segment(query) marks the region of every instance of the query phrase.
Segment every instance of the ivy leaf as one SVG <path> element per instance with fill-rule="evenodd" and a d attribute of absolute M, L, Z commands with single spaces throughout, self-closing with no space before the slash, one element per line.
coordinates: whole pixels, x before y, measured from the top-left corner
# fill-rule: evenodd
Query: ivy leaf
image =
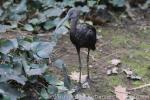
<path fill-rule="evenodd" d="M 18 47 L 18 43 L 16 39 L 11 39 L 9 40 L 0 40 L 0 45 L 1 43 L 0 48 L 0 52 L 4 54 L 8 54 L 11 50 L 17 48 Z"/>
<path fill-rule="evenodd" d="M 63 11 L 63 10 L 57 7 L 54 8 L 52 7 L 47 10 L 38 14 L 38 19 L 40 23 L 45 22 L 46 22 L 49 17 L 56 17 L 60 16 Z"/>
<path fill-rule="evenodd" d="M 38 18 L 34 18 L 30 20 L 29 19 L 29 23 L 33 24 L 34 25 L 40 24 L 40 22 Z"/>
<path fill-rule="evenodd" d="M 9 9 L 7 13 L 9 13 L 5 15 L 8 16 L 10 20 L 19 21 L 25 18 L 26 18 L 26 14 L 25 13 L 27 10 L 27 4 L 26 6 L 27 0 L 20 0 L 22 1 L 18 4 L 12 5 L 9 6 Z"/>
<path fill-rule="evenodd" d="M 92 0 L 88 0 L 88 5 L 91 7 L 95 6 L 93 5 L 96 4 L 96 1 Z"/>
<path fill-rule="evenodd" d="M 26 51 L 31 50 L 31 43 L 27 41 L 20 39 L 22 40 L 18 40 L 19 45 L 21 50 L 28 50 Z"/>
<path fill-rule="evenodd" d="M 32 65 L 27 64 L 27 61 L 23 60 L 22 63 L 25 71 L 28 76 L 37 75 L 42 75 L 46 70 L 48 68 L 46 64 L 30 64 Z"/>
<path fill-rule="evenodd" d="M 58 59 L 54 62 L 54 66 L 56 66 L 58 68 L 63 69 L 64 65 L 64 61 L 60 59 Z"/>
<path fill-rule="evenodd" d="M 57 86 L 64 86 L 64 83 L 56 78 L 54 75 L 45 75 L 44 77 L 46 81 L 50 84 Z"/>
<path fill-rule="evenodd" d="M 18 13 L 16 14 L 21 13 L 22 13 L 26 11 L 27 11 L 27 4 L 26 6 L 27 0 L 21 0 L 20 4 L 19 4 L 15 7 L 13 7 L 10 9 L 12 13 Z"/>
<path fill-rule="evenodd" d="M 55 86 L 49 85 L 48 88 L 48 93 L 51 95 L 56 94 L 58 92 L 58 88 Z"/>
<path fill-rule="evenodd" d="M 2 16 L 3 12 L 3 11 L 0 7 L 0 16 Z"/>
<path fill-rule="evenodd" d="M 27 23 L 24 27 L 25 30 L 29 31 L 33 31 L 35 29 L 31 26 L 33 25 L 28 24 Z"/>
<path fill-rule="evenodd" d="M 87 13 L 90 11 L 89 7 L 87 6 L 85 6 L 81 8 L 81 11 Z"/>
<path fill-rule="evenodd" d="M 42 58 L 49 58 L 49 56 L 52 52 L 54 47 L 56 44 L 55 42 L 33 42 L 31 46 L 32 51 L 39 57 Z"/>
<path fill-rule="evenodd" d="M 68 90 L 64 85 L 64 82 L 57 79 L 56 76 L 52 75 L 45 75 L 44 77 L 45 79 L 48 83 L 57 87 L 59 91 L 63 90 L 61 91 Z"/>
<path fill-rule="evenodd" d="M 55 25 L 53 21 L 50 20 L 48 21 L 44 24 L 44 29 L 47 30 L 51 29 L 55 27 Z"/>
<path fill-rule="evenodd" d="M 50 7 L 54 5 L 55 1 L 56 0 L 37 0 L 35 1 L 39 1 L 43 7 L 47 6 L 45 7 Z"/>
<path fill-rule="evenodd" d="M 125 4 L 125 0 L 109 0 L 109 2 L 113 4 L 115 6 L 119 7 L 123 7 Z"/>
<path fill-rule="evenodd" d="M 54 66 L 56 66 L 58 68 L 62 69 L 64 74 L 64 86 L 68 88 L 69 90 L 70 88 L 71 82 L 70 78 L 67 73 L 67 69 L 65 67 L 64 61 L 60 59 L 58 59 L 54 62 Z"/>
<path fill-rule="evenodd" d="M 63 36 L 61 35 L 63 35 L 69 32 L 69 30 L 64 26 L 62 26 L 56 30 L 55 31 L 53 34 L 52 40 L 57 40 Z"/>
<path fill-rule="evenodd" d="M 55 7 L 56 8 L 51 8 L 45 11 L 44 12 L 43 14 L 47 17 L 55 17 L 60 16 L 63 11 L 61 8 Z"/>
<path fill-rule="evenodd" d="M 0 24 L 0 32 L 3 33 L 12 28 L 11 27 L 10 25 L 6 25 Z"/>
<path fill-rule="evenodd" d="M 30 67 L 31 65 L 30 70 L 28 73 L 28 75 L 31 75 L 29 76 L 34 75 L 41 75 L 45 72 L 48 67 L 46 64 L 31 64 Z"/>
<path fill-rule="evenodd" d="M 7 64 L 0 64 L 0 75 L 4 75 L 11 74 L 13 73 L 12 66 L 13 65 Z"/>
<path fill-rule="evenodd" d="M 40 94 L 43 99 L 46 100 L 50 99 L 49 95 L 45 88 L 42 88 L 41 93 Z"/>
<path fill-rule="evenodd" d="M 11 65 L 7 64 L 0 64 L 0 73 L 1 77 L 0 78 L 0 82 L 5 82 L 9 80 L 13 80 L 23 85 L 25 85 L 25 83 L 27 80 L 23 75 L 19 75 L 13 70 Z"/>
<path fill-rule="evenodd" d="M 66 6 L 69 6 L 73 7 L 74 5 L 74 0 L 63 0 L 63 4 Z"/>
<path fill-rule="evenodd" d="M 9 80 L 13 80 L 17 82 L 18 83 L 23 84 L 21 85 L 25 85 L 25 84 L 27 80 L 27 78 L 26 78 L 22 75 L 20 76 L 12 74 L 10 75 L 5 75 L 1 76 L 0 81 L 1 82 L 5 82 Z"/>
<path fill-rule="evenodd" d="M 17 100 L 17 98 L 21 97 L 22 94 L 16 89 L 11 87 L 9 84 L 5 83 L 0 83 L 0 90 L 3 90 L 2 94 L 6 100 L 13 100 Z M 6 98 L 7 98 L 8 99 L 6 99 Z"/>

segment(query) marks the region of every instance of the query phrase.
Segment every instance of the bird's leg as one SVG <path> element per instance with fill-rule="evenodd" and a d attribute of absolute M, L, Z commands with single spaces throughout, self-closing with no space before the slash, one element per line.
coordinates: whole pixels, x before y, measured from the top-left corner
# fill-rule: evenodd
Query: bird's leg
<path fill-rule="evenodd" d="M 89 70 L 90 72 L 89 67 L 89 57 L 90 49 L 88 48 L 87 61 L 87 80 L 89 83 L 94 82 L 90 79 L 90 75 Z"/>
<path fill-rule="evenodd" d="M 81 64 L 80 52 L 80 48 L 77 48 L 77 50 L 79 61 L 79 72 L 80 70 L 79 79 L 79 86 L 82 87 L 81 80 L 81 69 L 82 65 Z"/>
<path fill-rule="evenodd" d="M 89 71 L 89 55 L 90 49 L 88 48 L 87 61 L 87 80 L 91 79 L 90 78 Z"/>

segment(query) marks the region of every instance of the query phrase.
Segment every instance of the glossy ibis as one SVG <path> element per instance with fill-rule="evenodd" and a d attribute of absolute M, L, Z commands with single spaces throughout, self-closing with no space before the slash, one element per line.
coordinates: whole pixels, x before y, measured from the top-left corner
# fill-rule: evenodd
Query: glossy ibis
<path fill-rule="evenodd" d="M 89 56 L 90 50 L 95 50 L 96 46 L 95 48 L 96 40 L 96 30 L 93 26 L 86 23 L 78 23 L 80 12 L 79 8 L 71 8 L 68 12 L 64 19 L 57 25 L 56 30 L 68 19 L 70 20 L 71 27 L 70 28 L 70 39 L 72 43 L 73 43 L 76 48 L 78 54 L 79 62 L 79 68 L 80 72 L 79 79 L 79 85 L 82 86 L 81 83 L 81 69 L 82 67 L 80 55 L 80 48 L 86 48 L 88 49 L 87 60 L 87 81 L 91 80 L 90 79 L 89 70 Z"/>

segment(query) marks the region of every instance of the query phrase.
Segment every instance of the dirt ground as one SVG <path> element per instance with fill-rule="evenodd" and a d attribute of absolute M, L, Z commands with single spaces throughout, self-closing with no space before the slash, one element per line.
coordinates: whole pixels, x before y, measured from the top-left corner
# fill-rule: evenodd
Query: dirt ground
<path fill-rule="evenodd" d="M 145 84 L 149 84 L 150 82 L 150 20 L 148 19 L 143 19 L 145 20 L 130 23 L 126 24 L 120 24 L 112 23 L 105 26 L 99 26 L 97 27 L 98 37 L 98 41 L 96 45 L 96 50 L 90 52 L 90 73 L 93 81 L 94 81 L 91 85 L 90 83 L 90 88 L 84 90 L 80 92 L 85 94 L 98 99 L 99 100 L 116 100 L 114 92 L 114 87 L 120 85 L 124 86 L 128 90 Z M 67 67 L 69 74 L 74 71 L 78 71 L 78 58 L 75 47 L 72 44 L 69 39 L 69 35 L 67 34 L 63 36 L 63 37 L 58 43 L 56 55 L 60 58 L 63 59 L 67 66 Z M 149 100 L 150 92 L 150 86 L 145 88 L 138 89 L 130 91 L 128 91 L 132 94 L 130 95 L 133 96 L 138 100 Z M 121 59 L 121 65 L 119 65 L 119 73 L 116 75 L 112 75 L 108 76 L 106 73 L 109 66 L 111 65 L 109 61 L 113 59 Z M 127 79 L 126 75 L 120 70 L 124 68 L 126 69 L 130 68 L 133 72 L 142 77 L 142 80 L 133 80 Z M 82 48 L 81 53 L 83 66 L 82 70 L 83 74 L 86 74 L 86 60 L 87 50 Z"/>
<path fill-rule="evenodd" d="M 96 50 L 90 52 L 90 74 L 93 81 L 92 85 L 91 83 L 89 89 L 85 89 L 80 92 L 95 98 L 98 97 L 97 99 L 100 100 L 116 100 L 114 92 L 114 87 L 121 85 L 127 88 L 127 90 L 136 87 L 146 84 L 150 84 L 150 17 L 146 18 L 148 19 L 141 19 L 134 21 L 123 21 L 120 23 L 111 23 L 104 26 L 96 26 L 97 28 L 97 32 L 98 40 L 96 46 Z M 66 63 L 69 74 L 74 71 L 78 71 L 78 58 L 75 47 L 72 44 L 69 38 L 69 34 L 66 34 L 60 39 L 58 44 L 54 51 L 57 58 L 61 58 Z M 128 91 L 132 94 L 130 95 L 137 96 L 136 100 L 150 100 L 147 96 L 150 96 L 150 87 L 147 87 L 130 91 Z M 111 65 L 109 61 L 113 59 L 119 59 L 121 60 L 121 64 L 119 66 L 119 73 L 116 75 L 107 75 L 106 73 L 109 66 Z M 142 80 L 136 80 L 138 81 L 127 79 L 126 75 L 120 70 L 124 68 L 129 68 L 134 71 L 133 72 L 142 77 Z M 2 38 L 11 38 L 21 35 L 19 34 L 28 35 L 33 35 L 30 33 L 22 32 L 18 32 L 20 33 L 13 31 L 15 32 L 9 32 L 6 34 L 0 34 L 1 39 Z M 83 74 L 86 74 L 86 57 L 87 53 L 86 49 L 82 49 L 81 52 L 83 66 L 82 70 Z M 46 36 L 50 34 L 49 31 L 48 33 L 44 33 L 45 35 Z M 74 81 L 73 84 L 75 83 Z"/>

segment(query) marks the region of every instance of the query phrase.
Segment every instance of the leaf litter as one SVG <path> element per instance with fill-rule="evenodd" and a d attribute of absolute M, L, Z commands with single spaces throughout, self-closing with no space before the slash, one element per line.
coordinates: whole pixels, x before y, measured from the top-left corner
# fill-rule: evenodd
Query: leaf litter
<path fill-rule="evenodd" d="M 115 91 L 116 97 L 117 98 L 120 100 L 126 100 L 127 96 L 128 98 L 128 93 L 125 87 L 123 87 L 119 85 L 120 86 L 115 87 Z"/>

